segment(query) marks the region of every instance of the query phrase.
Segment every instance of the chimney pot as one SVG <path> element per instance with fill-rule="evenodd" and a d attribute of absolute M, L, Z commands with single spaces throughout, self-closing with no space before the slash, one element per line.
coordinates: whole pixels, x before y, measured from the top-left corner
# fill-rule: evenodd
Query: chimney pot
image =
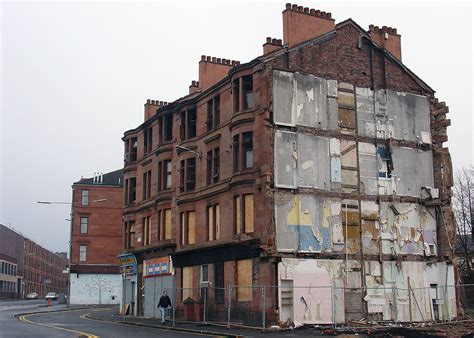
<path fill-rule="evenodd" d="M 236 65 L 240 65 L 240 61 L 236 61 Z"/>
<path fill-rule="evenodd" d="M 292 5 L 291 3 L 286 3 L 286 9 L 291 9 Z"/>
<path fill-rule="evenodd" d="M 292 6 L 292 10 L 297 11 L 298 5 L 297 4 L 293 4 Z"/>
<path fill-rule="evenodd" d="M 217 58 L 217 63 L 222 63 L 221 60 L 221 58 Z"/>
<path fill-rule="evenodd" d="M 147 99 L 147 104 L 150 104 L 151 100 L 149 99 Z"/>
<path fill-rule="evenodd" d="M 308 14 L 309 12 L 309 8 L 308 7 L 304 7 L 303 11 L 304 11 L 305 14 Z"/>
<path fill-rule="evenodd" d="M 205 55 L 201 55 L 201 61 L 205 61 L 206 60 L 206 56 Z"/>
<path fill-rule="evenodd" d="M 272 45 L 273 44 L 277 44 L 277 38 L 276 40 L 275 38 L 271 40 Z"/>
<path fill-rule="evenodd" d="M 279 39 L 277 41 L 279 46 L 280 45 L 281 46 L 282 45 L 282 41 L 283 40 Z"/>
<path fill-rule="evenodd" d="M 303 6 L 298 6 L 298 10 L 299 12 L 303 12 Z"/>
<path fill-rule="evenodd" d="M 197 81 L 196 84 L 199 88 L 199 81 Z"/>
<path fill-rule="evenodd" d="M 211 56 L 206 56 L 206 60 L 207 62 L 211 62 Z"/>
<path fill-rule="evenodd" d="M 271 43 L 272 39 L 271 37 L 267 37 L 266 40 L 267 43 Z"/>
<path fill-rule="evenodd" d="M 311 8 L 310 10 L 310 14 L 313 15 L 315 15 L 316 12 L 314 8 Z"/>

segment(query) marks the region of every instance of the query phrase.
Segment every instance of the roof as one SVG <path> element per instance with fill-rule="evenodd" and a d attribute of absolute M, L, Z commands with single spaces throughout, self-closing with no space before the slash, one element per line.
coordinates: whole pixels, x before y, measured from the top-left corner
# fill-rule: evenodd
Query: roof
<path fill-rule="evenodd" d="M 119 169 L 111 172 L 100 175 L 90 178 L 80 178 L 82 179 L 74 183 L 74 185 L 98 185 L 119 186 L 123 186 L 123 169 Z"/>

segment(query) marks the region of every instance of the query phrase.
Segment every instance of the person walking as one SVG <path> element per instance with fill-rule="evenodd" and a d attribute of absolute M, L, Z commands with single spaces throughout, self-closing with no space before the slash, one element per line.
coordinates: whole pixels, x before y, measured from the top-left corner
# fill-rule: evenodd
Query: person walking
<path fill-rule="evenodd" d="M 162 324 L 165 324 L 165 317 L 166 309 L 172 306 L 171 301 L 168 295 L 167 296 L 167 291 L 165 290 L 160 298 L 158 305 L 158 307 L 160 311 L 161 316 L 161 320 Z"/>

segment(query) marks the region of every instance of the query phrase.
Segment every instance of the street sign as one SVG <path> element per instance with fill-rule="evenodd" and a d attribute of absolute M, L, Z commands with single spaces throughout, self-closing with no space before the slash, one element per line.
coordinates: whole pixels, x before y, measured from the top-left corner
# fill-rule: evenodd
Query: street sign
<path fill-rule="evenodd" d="M 52 282 L 52 280 L 50 279 L 45 279 L 44 282 L 44 284 L 51 284 Z"/>

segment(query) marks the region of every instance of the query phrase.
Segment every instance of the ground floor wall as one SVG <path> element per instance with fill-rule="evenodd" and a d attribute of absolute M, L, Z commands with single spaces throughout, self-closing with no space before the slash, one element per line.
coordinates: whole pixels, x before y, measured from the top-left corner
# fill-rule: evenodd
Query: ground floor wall
<path fill-rule="evenodd" d="M 121 300 L 121 292 L 122 276 L 119 274 L 84 274 L 70 273 L 70 304 L 120 304 Z"/>
<path fill-rule="evenodd" d="M 456 315 L 456 303 L 453 266 L 442 262 L 398 261 L 386 261 L 382 263 L 375 261 L 363 261 L 349 260 L 345 269 L 345 260 L 309 259 L 283 258 L 278 265 L 278 291 L 280 320 L 298 323 L 314 324 L 344 323 L 350 320 L 366 318 L 374 320 L 383 320 L 401 322 L 441 320 L 453 319 Z"/>

